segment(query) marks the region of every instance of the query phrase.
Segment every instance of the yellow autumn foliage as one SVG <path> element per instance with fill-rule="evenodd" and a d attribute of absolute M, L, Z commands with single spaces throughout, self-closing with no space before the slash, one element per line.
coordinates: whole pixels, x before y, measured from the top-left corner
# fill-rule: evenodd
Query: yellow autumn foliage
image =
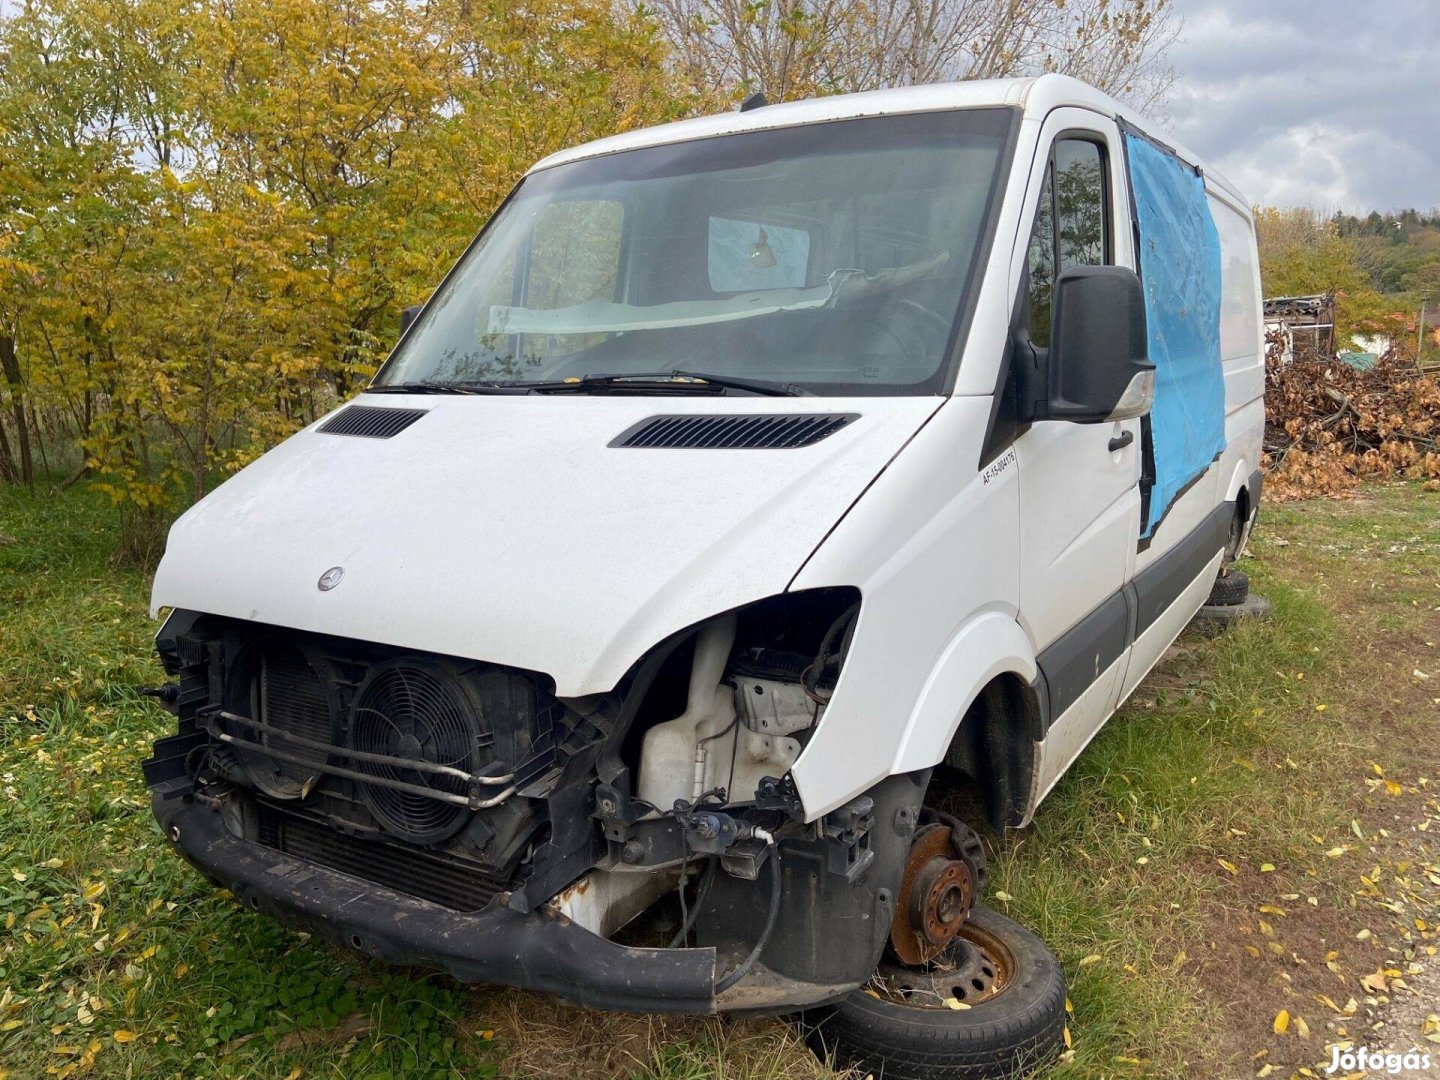
<path fill-rule="evenodd" d="M 520 6 L 493 0 L 442 0 L 422 6 L 394 0 L 40 0 L 0 17 L 0 337 L 12 342 L 43 466 L 68 469 L 83 457 L 125 513 L 135 554 L 147 556 L 173 511 L 364 384 L 394 339 L 400 308 L 421 301 L 529 163 L 563 145 L 682 115 L 696 106 L 667 86 L 661 43 L 652 25 L 596 0 L 540 0 Z"/>

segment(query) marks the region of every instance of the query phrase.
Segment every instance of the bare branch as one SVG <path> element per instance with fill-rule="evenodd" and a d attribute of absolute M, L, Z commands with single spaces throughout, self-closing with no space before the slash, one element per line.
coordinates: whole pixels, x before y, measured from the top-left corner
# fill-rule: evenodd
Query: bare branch
<path fill-rule="evenodd" d="M 953 80 L 1019 76 L 1055 71 L 1077 76 L 1146 110 L 1161 104 L 1175 76 L 1165 58 L 1180 28 L 1167 0 L 869 0 L 655 0 L 643 9 L 656 19 L 671 44 L 673 72 L 693 91 L 702 95 L 763 92 L 772 100 Z"/>

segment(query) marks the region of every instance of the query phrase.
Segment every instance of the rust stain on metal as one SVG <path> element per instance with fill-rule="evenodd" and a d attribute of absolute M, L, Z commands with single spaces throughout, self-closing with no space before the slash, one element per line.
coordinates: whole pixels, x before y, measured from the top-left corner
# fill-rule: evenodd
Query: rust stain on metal
<path fill-rule="evenodd" d="M 591 882 L 589 874 L 574 884 L 557 894 L 551 903 L 562 904 L 573 898 L 578 898 L 584 895 L 590 887 Z"/>

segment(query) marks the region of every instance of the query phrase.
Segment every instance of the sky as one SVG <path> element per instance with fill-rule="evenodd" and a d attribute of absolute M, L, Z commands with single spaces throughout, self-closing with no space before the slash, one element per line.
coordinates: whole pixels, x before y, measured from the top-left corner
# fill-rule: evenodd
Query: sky
<path fill-rule="evenodd" d="M 1440 208 L 1440 0 L 1171 0 L 1184 25 L 1169 57 L 1180 75 L 1169 97 L 1167 125 L 1175 137 L 1220 171 L 1255 204 L 1351 211 Z"/>

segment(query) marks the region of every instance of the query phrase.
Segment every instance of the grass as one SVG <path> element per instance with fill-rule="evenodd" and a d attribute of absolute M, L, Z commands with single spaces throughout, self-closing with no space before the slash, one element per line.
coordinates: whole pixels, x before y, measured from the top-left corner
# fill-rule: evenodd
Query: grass
<path fill-rule="evenodd" d="M 1355 986 L 1372 964 L 1423 961 L 1433 934 L 1398 923 L 1434 921 L 1434 897 L 1403 868 L 1431 856 L 1400 822 L 1422 819 L 1434 805 L 1436 693 L 1410 671 L 1440 672 L 1433 642 L 1440 637 L 1440 554 L 1435 495 L 1401 485 L 1367 489 L 1360 500 L 1268 508 L 1246 569 L 1275 606 L 1274 619 L 1210 638 L 1191 632 L 1078 761 L 1026 831 L 995 841 L 990 903 L 1037 929 L 1062 959 L 1071 988 L 1073 1050 L 1055 1072 L 1065 1077 L 1240 1075 L 1328 1060 L 1322 1039 L 1341 1037 L 1388 1002 Z M 0 548 L 0 1072 L 11 1077 L 392 1077 L 616 1075 L 657 1080 L 824 1075 L 784 1022 L 615 1016 L 578 1011 L 533 994 L 461 987 L 441 977 L 376 965 L 285 930 L 212 889 L 168 850 L 152 821 L 138 765 L 170 720 L 137 694 L 161 675 L 151 658 L 145 575 L 113 564 L 114 515 L 94 491 L 38 497 L 0 489 L 0 529 L 18 542 Z M 1321 996 L 1362 998 L 1353 1013 L 1321 1017 L 1313 979 L 1332 980 Z M 1310 1012 L 1313 1037 L 1274 1033 L 1273 1015 Z"/>

